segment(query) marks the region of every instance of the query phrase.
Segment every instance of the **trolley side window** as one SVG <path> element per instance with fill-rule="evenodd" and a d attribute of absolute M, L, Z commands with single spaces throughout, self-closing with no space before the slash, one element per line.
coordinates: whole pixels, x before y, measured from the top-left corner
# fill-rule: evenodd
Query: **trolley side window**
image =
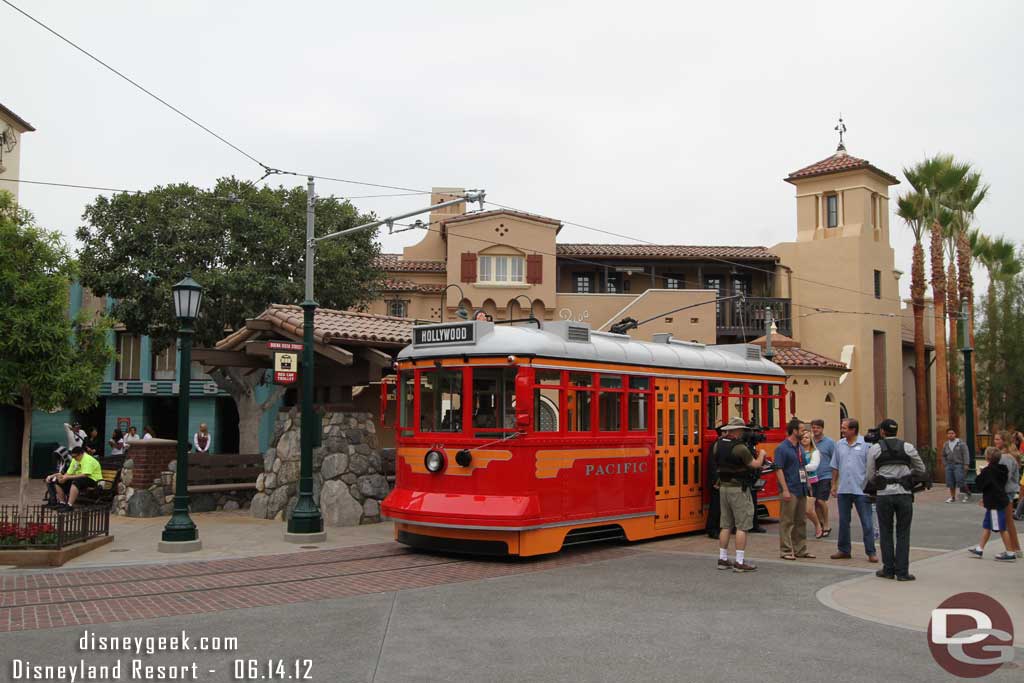
<path fill-rule="evenodd" d="M 652 390 L 650 377 L 630 377 L 628 386 L 629 390 L 628 397 L 628 427 L 630 431 L 649 431 L 649 420 Z"/>
<path fill-rule="evenodd" d="M 515 430 L 515 388 L 516 368 L 505 367 L 497 368 L 478 368 L 473 369 L 472 392 L 472 427 L 476 430 Z M 485 434 L 480 436 L 489 436 L 492 434 Z"/>
<path fill-rule="evenodd" d="M 599 430 L 603 432 L 614 432 L 621 431 L 622 425 L 623 397 L 623 377 L 618 375 L 601 375 L 599 386 L 600 390 L 599 399 Z"/>
<path fill-rule="evenodd" d="M 559 432 L 561 423 L 560 414 L 564 391 L 562 387 L 563 372 L 559 370 L 550 370 L 538 369 L 535 373 L 533 397 L 534 411 L 534 431 L 539 432 Z"/>
<path fill-rule="evenodd" d="M 399 399 L 399 416 L 398 423 L 402 436 L 412 436 L 415 423 L 413 417 L 415 413 L 414 409 L 415 377 L 413 371 L 404 371 L 399 373 L 398 383 Z"/>
<path fill-rule="evenodd" d="M 782 389 L 781 385 L 775 384 L 767 385 L 766 418 L 764 427 L 771 428 L 780 428 L 782 425 Z"/>
<path fill-rule="evenodd" d="M 462 369 L 453 370 L 441 369 L 439 370 L 421 370 L 419 388 L 420 394 L 420 432 L 462 432 Z"/>
<path fill-rule="evenodd" d="M 567 418 L 568 430 L 574 432 L 590 432 L 592 423 L 591 415 L 593 400 L 593 374 L 584 372 L 568 372 L 567 411 Z"/>
<path fill-rule="evenodd" d="M 722 382 L 709 382 L 707 385 L 706 406 L 705 413 L 707 421 L 706 425 L 707 429 L 711 430 L 715 429 L 724 422 L 723 405 L 723 399 L 724 387 Z"/>

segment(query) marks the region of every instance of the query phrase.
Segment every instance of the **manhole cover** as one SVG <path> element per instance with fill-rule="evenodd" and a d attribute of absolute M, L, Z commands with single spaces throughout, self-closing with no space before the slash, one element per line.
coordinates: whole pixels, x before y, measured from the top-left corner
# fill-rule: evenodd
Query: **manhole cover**
<path fill-rule="evenodd" d="M 131 550 L 129 549 L 121 548 L 119 549 L 111 549 L 109 552 L 113 553 L 128 552 Z"/>

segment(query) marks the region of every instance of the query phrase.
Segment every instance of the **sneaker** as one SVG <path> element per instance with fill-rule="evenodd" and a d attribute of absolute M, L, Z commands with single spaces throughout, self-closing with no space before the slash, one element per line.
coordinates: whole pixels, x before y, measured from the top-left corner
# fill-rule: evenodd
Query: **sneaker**
<path fill-rule="evenodd" d="M 59 507 L 60 505 L 61 504 L 56 501 L 49 501 L 45 503 L 44 507 L 45 507 L 49 509 L 54 509 Z"/>
<path fill-rule="evenodd" d="M 947 498 L 944 502 L 948 504 L 950 503 L 954 503 L 955 502 L 953 497 L 949 497 L 951 498 Z"/>
<path fill-rule="evenodd" d="M 733 563 L 733 571 L 739 573 L 749 572 L 756 571 L 757 567 L 754 563 L 745 561 L 741 563 L 737 562 Z"/>
<path fill-rule="evenodd" d="M 965 494 L 962 498 L 961 503 L 968 503 L 972 500 L 969 494 Z"/>
<path fill-rule="evenodd" d="M 979 558 L 983 558 L 983 550 L 976 547 L 971 547 L 973 548 L 968 548 L 968 552 L 974 556 Z"/>
<path fill-rule="evenodd" d="M 1016 557 L 1016 553 L 1004 552 L 995 556 L 995 561 L 1015 561 L 1017 556 Z"/>
<path fill-rule="evenodd" d="M 895 574 L 887 573 L 884 569 L 880 569 L 875 572 L 876 577 L 887 579 L 895 579 Z"/>
<path fill-rule="evenodd" d="M 734 562 L 730 560 L 726 559 L 719 559 L 716 567 L 720 570 L 726 570 L 734 568 Z"/>
<path fill-rule="evenodd" d="M 62 512 L 69 511 L 73 509 L 73 506 L 63 502 L 57 504 L 57 510 Z"/>
<path fill-rule="evenodd" d="M 900 582 L 913 581 L 917 578 L 913 575 L 909 573 L 905 575 L 897 575 L 896 580 Z"/>

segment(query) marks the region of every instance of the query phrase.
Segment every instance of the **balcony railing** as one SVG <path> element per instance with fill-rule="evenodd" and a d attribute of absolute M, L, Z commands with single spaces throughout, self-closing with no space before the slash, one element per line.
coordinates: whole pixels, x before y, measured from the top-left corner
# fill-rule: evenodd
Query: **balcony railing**
<path fill-rule="evenodd" d="M 789 298 L 759 297 L 746 297 L 741 300 L 720 301 L 717 305 L 717 333 L 720 343 L 726 337 L 753 339 L 765 335 L 765 326 L 766 310 L 770 309 L 779 333 L 788 336 L 792 336 L 791 304 Z"/>

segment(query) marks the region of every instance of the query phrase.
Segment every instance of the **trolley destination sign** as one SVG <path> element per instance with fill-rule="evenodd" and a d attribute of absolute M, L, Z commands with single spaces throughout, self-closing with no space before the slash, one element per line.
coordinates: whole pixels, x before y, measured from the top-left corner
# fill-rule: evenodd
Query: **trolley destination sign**
<path fill-rule="evenodd" d="M 413 327 L 414 336 L 413 341 L 415 346 L 474 343 L 474 323 L 470 322 L 441 326 L 419 327 Z"/>

